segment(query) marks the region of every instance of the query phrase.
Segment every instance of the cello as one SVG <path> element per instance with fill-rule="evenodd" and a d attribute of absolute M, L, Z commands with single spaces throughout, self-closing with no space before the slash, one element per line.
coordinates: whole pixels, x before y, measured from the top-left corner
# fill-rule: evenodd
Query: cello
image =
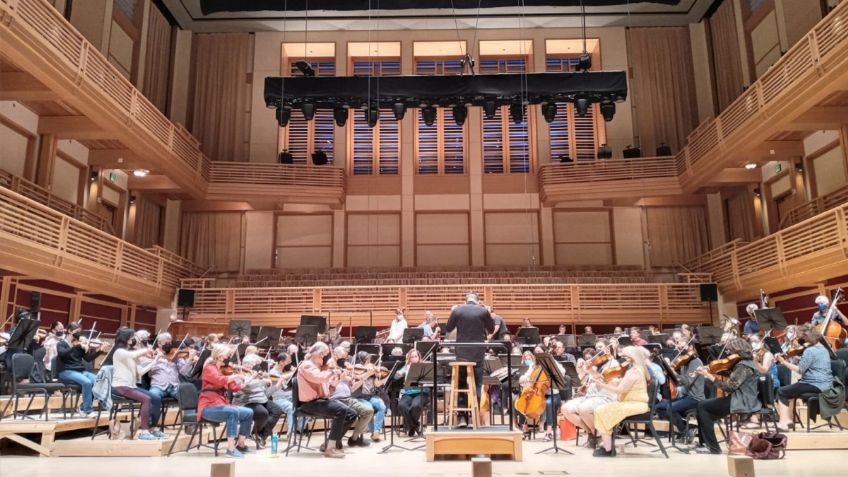
<path fill-rule="evenodd" d="M 531 375 L 530 384 L 523 389 L 514 404 L 515 410 L 530 419 L 538 419 L 544 414 L 546 405 L 546 396 L 550 390 L 551 382 L 549 377 L 542 367 L 537 364 L 535 369 Z"/>
<path fill-rule="evenodd" d="M 840 349 L 848 334 L 841 324 L 831 318 L 837 312 L 837 308 L 838 301 L 842 299 L 843 291 L 840 287 L 834 293 L 830 306 L 822 323 L 817 325 L 816 328 L 821 334 L 824 339 L 828 344 L 831 350 L 835 350 Z"/>

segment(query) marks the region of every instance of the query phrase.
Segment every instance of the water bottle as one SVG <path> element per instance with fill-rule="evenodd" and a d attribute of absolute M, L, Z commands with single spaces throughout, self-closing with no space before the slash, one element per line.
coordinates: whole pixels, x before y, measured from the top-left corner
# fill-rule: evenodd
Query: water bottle
<path fill-rule="evenodd" d="M 271 451 L 272 455 L 276 455 L 278 452 L 279 439 L 278 434 L 274 433 L 271 438 Z"/>

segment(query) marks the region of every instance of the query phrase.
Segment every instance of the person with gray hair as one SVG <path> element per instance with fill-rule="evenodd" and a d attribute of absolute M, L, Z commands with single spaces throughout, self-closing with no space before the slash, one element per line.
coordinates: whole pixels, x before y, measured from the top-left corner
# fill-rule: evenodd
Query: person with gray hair
<path fill-rule="evenodd" d="M 173 350 L 172 335 L 167 332 L 162 332 L 156 338 L 158 349 L 161 353 L 154 357 L 143 356 L 139 358 L 139 367 L 149 368 L 148 375 L 151 382 L 149 392 L 161 400 L 164 396 L 177 399 L 179 385 L 181 381 L 180 376 L 189 377 L 198 358 L 196 350 L 186 348 L 189 357 L 184 358 L 176 357 L 170 361 L 166 356 Z"/>
<path fill-rule="evenodd" d="M 233 404 L 246 407 L 253 411 L 253 437 L 258 449 L 265 449 L 267 440 L 273 433 L 278 422 L 284 410 L 273 401 L 269 399 L 269 388 L 272 383 L 270 378 L 261 378 L 255 375 L 244 380 L 240 390 L 233 395 Z M 251 371 L 263 361 L 259 355 L 246 355 L 242 361 L 243 370 Z"/>

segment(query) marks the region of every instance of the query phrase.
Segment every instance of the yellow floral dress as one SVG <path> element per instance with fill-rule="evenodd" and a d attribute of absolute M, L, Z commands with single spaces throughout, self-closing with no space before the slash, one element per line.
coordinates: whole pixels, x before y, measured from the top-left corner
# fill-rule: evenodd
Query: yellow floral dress
<path fill-rule="evenodd" d="M 649 411 L 647 388 L 647 383 L 645 379 L 638 379 L 628 392 L 619 395 L 619 402 L 613 402 L 601 405 L 595 409 L 595 426 L 598 432 L 604 434 L 610 434 L 617 424 L 628 417 L 645 413 Z"/>

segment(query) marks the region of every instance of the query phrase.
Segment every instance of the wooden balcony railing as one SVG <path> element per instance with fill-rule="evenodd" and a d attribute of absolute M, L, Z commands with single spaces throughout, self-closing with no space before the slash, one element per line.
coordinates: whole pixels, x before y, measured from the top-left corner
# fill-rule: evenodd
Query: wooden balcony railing
<path fill-rule="evenodd" d="M 816 198 L 799 205 L 789 210 L 785 216 L 781 219 L 780 226 L 781 229 L 795 224 L 812 217 L 820 213 L 848 202 L 848 185 L 830 193 Z"/>
<path fill-rule="evenodd" d="M 105 218 L 90 211 L 79 205 L 61 198 L 53 194 L 46 189 L 32 182 L 18 176 L 15 176 L 3 170 L 0 170 L 0 186 L 4 187 L 42 204 L 48 207 L 110 234 L 114 234 L 114 230 L 111 224 Z"/>
<path fill-rule="evenodd" d="M 756 241 L 748 243 L 731 243 L 690 261 L 688 265 L 693 271 L 709 273 L 719 285 L 723 293 L 732 298 L 741 298 L 756 294 L 758 289 L 785 289 L 817 282 L 843 275 L 848 264 L 848 226 L 846 220 L 848 204 L 844 204 Z"/>
<path fill-rule="evenodd" d="M 0 188 L 0 262 L 2 268 L 58 281 L 63 284 L 84 290 L 94 291 L 141 304 L 169 306 L 180 281 L 196 272 L 197 267 L 163 253 L 154 253 L 138 247 L 6 188 Z"/>
<path fill-rule="evenodd" d="M 310 203 L 320 202 L 324 203 L 339 204 L 344 201 L 345 182 L 343 169 L 331 166 L 318 166 L 290 165 L 266 163 L 223 162 L 215 161 L 210 163 L 208 199 L 223 199 L 238 197 L 242 200 L 248 200 L 253 197 L 259 200 L 273 199 L 277 197 L 302 198 Z"/>
<path fill-rule="evenodd" d="M 540 167 L 538 176 L 543 200 L 552 201 L 592 197 L 607 198 L 628 195 L 633 195 L 634 191 L 656 195 L 680 194 L 676 156 L 629 159 L 615 159 L 546 164 Z"/>
<path fill-rule="evenodd" d="M 431 310 L 441 316 L 448 316 L 451 307 L 470 289 L 479 290 L 486 303 L 492 305 L 506 319 L 532 318 L 535 324 L 549 324 L 574 322 L 587 323 L 659 323 L 710 322 L 708 305 L 700 300 L 700 284 L 499 284 L 495 285 L 463 284 L 452 285 L 312 287 L 290 288 L 202 288 L 196 290 L 194 306 L 191 311 L 189 321 L 224 323 L 228 320 L 249 317 L 254 323 L 281 326 L 296 326 L 301 314 L 316 313 L 329 314 L 332 322 L 341 321 L 346 325 L 388 325 L 396 308 L 403 307 L 412 316 L 423 315 L 423 310 Z"/>

